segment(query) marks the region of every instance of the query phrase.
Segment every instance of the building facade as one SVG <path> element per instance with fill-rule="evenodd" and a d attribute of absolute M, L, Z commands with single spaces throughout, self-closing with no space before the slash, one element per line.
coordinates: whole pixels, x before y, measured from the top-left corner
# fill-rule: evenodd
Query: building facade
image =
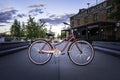
<path fill-rule="evenodd" d="M 112 10 L 111 9 L 111 4 L 107 1 L 105 1 L 101 3 L 94 6 L 90 7 L 87 9 L 80 9 L 78 13 L 75 15 L 71 17 L 70 16 L 70 21 L 71 27 L 74 31 L 77 38 L 81 37 L 80 38 L 82 39 L 89 40 L 99 40 L 114 41 L 120 41 L 120 24 L 117 25 L 116 26 L 117 22 L 116 24 L 116 20 L 112 19 L 109 19 L 109 16 Z"/>

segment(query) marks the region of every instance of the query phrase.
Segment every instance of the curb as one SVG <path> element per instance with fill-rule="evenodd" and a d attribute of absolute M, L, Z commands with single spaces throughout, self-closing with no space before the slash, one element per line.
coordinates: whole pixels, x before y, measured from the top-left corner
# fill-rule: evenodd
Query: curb
<path fill-rule="evenodd" d="M 11 53 L 9 52 L 13 52 L 17 51 L 28 48 L 30 46 L 27 46 L 29 45 L 25 46 L 14 48 L 6 50 L 0 51 L 0 56 L 6 55 Z"/>
<path fill-rule="evenodd" d="M 108 52 L 106 54 L 110 53 L 108 54 L 111 55 L 115 56 L 120 57 L 120 51 L 118 50 L 116 50 L 108 48 L 101 47 L 97 46 L 92 46 L 95 48 L 93 49 L 99 50 L 104 52 Z"/>

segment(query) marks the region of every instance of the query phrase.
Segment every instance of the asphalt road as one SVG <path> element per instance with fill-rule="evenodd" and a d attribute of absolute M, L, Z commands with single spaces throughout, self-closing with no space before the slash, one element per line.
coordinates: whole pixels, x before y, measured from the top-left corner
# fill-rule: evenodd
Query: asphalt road
<path fill-rule="evenodd" d="M 43 65 L 36 65 L 31 62 L 28 57 L 27 51 L 29 50 L 27 49 L 17 52 L 13 53 L 12 53 L 9 55 L 4 56 L 0 57 L 0 80 L 120 80 L 120 58 L 113 56 L 105 54 L 104 53 L 106 52 L 103 52 L 95 50 L 95 54 L 96 54 L 94 59 L 93 62 L 86 66 L 78 66 L 72 63 L 69 58 L 66 54 L 56 58 L 56 57 L 53 56 L 51 60 L 47 64 Z"/>

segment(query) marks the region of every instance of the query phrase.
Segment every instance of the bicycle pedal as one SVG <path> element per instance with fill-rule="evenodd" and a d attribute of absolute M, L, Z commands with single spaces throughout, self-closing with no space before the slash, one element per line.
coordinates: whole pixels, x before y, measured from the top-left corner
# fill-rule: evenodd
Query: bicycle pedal
<path fill-rule="evenodd" d="M 65 55 L 65 53 L 61 53 L 61 55 Z"/>

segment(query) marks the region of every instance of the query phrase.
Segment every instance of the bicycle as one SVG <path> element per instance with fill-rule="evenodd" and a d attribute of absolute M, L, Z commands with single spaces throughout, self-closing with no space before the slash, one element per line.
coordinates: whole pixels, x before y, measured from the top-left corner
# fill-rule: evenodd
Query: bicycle
<path fill-rule="evenodd" d="M 46 63 L 49 62 L 52 57 L 53 53 L 56 57 L 56 55 L 61 55 L 62 53 L 67 47 L 68 45 L 67 53 L 70 59 L 74 64 L 82 66 L 89 64 L 91 61 L 92 63 L 93 57 L 94 59 L 95 54 L 94 50 L 92 46 L 89 42 L 82 40 L 79 39 L 77 40 L 74 35 L 73 30 L 71 30 L 71 33 L 69 37 L 68 38 L 67 42 L 61 50 L 56 48 L 59 45 L 66 41 L 66 39 L 65 39 L 62 41 L 55 44 L 51 44 L 50 41 L 43 39 L 39 39 L 33 42 L 30 46 L 28 51 L 29 57 L 29 58 L 33 63 L 37 64 L 41 64 L 41 65 Z M 70 46 L 69 44 L 70 42 Z"/>

